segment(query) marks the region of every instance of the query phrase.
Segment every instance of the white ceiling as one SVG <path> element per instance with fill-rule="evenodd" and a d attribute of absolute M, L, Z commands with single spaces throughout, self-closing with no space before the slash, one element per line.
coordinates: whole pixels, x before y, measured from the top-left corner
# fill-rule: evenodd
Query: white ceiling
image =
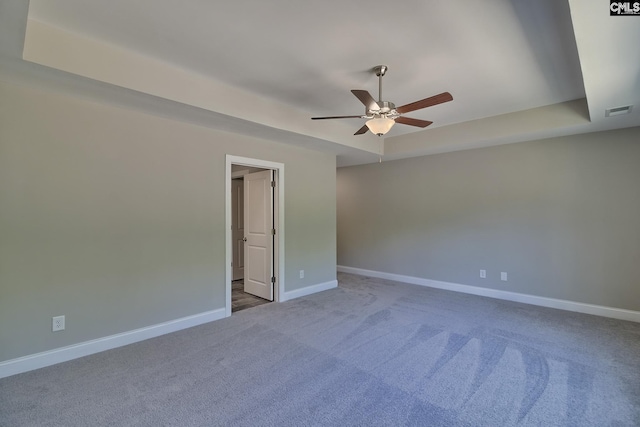
<path fill-rule="evenodd" d="M 21 0 L 0 0 L 0 77 L 20 80 L 216 128 L 258 136 L 336 153 L 339 166 L 376 161 L 379 153 L 390 159 L 554 136 L 640 125 L 640 51 L 636 44 L 640 37 L 640 17 L 609 17 L 608 3 L 597 0 L 500 0 L 488 1 L 466 0 L 454 2 L 409 0 L 402 1 L 363 0 L 311 2 L 237 0 L 229 2 L 152 0 L 31 0 L 28 9 Z M 310 116 L 362 114 L 364 107 L 349 91 L 364 88 L 377 98 L 377 78 L 370 70 L 381 63 L 390 67 L 383 84 L 383 99 L 402 105 L 448 90 L 455 101 L 407 114 L 412 117 L 435 122 L 426 130 L 397 124 L 382 140 L 369 133 L 361 136 L 351 135 L 364 124 L 362 119 L 311 122 Z M 630 115 L 604 119 L 605 108 L 636 104 Z"/>

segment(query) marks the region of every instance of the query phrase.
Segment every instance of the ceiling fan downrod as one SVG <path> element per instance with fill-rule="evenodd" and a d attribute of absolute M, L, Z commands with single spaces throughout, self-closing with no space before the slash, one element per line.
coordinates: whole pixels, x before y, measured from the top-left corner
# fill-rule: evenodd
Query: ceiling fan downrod
<path fill-rule="evenodd" d="M 379 97 L 378 101 L 382 103 L 382 78 L 385 74 L 388 69 L 389 68 L 385 65 L 380 65 L 376 67 L 375 66 L 374 70 L 379 78 Z"/>
<path fill-rule="evenodd" d="M 378 65 L 373 70 L 379 78 L 379 96 L 377 104 L 377 109 L 373 111 L 367 111 L 367 115 L 372 114 L 374 118 L 385 118 L 394 119 L 398 117 L 399 115 L 395 109 L 395 104 L 387 101 L 383 101 L 382 96 L 382 78 L 386 73 L 388 71 L 388 67 L 385 65 Z"/>

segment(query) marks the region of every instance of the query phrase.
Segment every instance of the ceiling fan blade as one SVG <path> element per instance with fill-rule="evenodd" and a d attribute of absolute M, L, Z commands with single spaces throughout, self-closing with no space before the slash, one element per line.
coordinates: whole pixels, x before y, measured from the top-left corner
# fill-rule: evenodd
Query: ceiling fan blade
<path fill-rule="evenodd" d="M 397 123 L 414 126 L 424 128 L 432 124 L 434 122 L 417 119 L 400 116 L 395 119 L 396 124 Z"/>
<path fill-rule="evenodd" d="M 364 104 L 367 109 L 367 111 L 372 110 L 379 110 L 380 108 L 378 104 L 368 91 L 362 90 L 352 90 L 351 92 Z"/>
<path fill-rule="evenodd" d="M 360 135 L 365 133 L 369 130 L 365 123 L 365 125 L 357 131 L 354 135 Z"/>
<path fill-rule="evenodd" d="M 362 118 L 362 115 L 354 115 L 350 116 L 339 116 L 319 117 L 313 117 L 310 119 L 315 120 L 336 119 L 353 118 Z"/>
<path fill-rule="evenodd" d="M 413 111 L 440 104 L 446 102 L 452 101 L 453 99 L 452 95 L 448 92 L 443 92 L 443 93 L 418 101 L 396 108 L 396 111 L 401 114 L 407 113 Z"/>

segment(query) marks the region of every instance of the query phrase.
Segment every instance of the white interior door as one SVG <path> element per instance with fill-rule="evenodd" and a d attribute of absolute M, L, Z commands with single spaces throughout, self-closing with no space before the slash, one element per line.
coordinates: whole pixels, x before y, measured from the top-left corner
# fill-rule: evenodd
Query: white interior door
<path fill-rule="evenodd" d="M 244 236 L 244 187 L 242 179 L 232 179 L 232 244 L 233 248 L 232 265 L 233 267 L 232 280 L 238 280 L 244 278 L 244 244 L 243 240 Z"/>
<path fill-rule="evenodd" d="M 260 172 L 244 175 L 244 227 L 245 232 L 244 253 L 244 291 L 268 300 L 273 301 L 273 284 L 271 280 L 273 273 L 273 233 L 273 205 L 272 170 L 267 170 Z"/>

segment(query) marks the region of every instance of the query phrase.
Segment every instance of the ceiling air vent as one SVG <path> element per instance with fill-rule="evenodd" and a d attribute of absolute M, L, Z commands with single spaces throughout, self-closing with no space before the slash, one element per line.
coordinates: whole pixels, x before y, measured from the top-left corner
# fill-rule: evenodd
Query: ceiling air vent
<path fill-rule="evenodd" d="M 616 115 L 629 114 L 632 108 L 632 105 L 628 105 L 630 106 L 624 106 L 620 107 L 612 108 L 605 110 L 605 117 L 618 116 Z"/>

